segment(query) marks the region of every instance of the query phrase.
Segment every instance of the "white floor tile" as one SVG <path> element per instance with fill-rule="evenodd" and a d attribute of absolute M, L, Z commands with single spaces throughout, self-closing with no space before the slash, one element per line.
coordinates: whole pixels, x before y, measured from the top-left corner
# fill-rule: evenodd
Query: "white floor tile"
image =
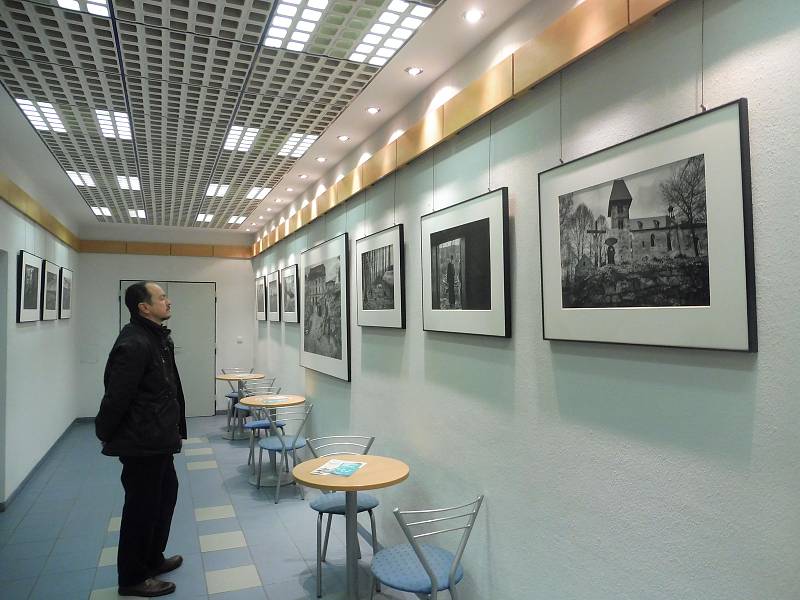
<path fill-rule="evenodd" d="M 246 547 L 247 545 L 244 535 L 242 531 L 232 531 L 229 532 L 205 535 L 199 536 L 199 540 L 201 552 L 208 552 L 236 548 Z"/>
<path fill-rule="evenodd" d="M 253 565 L 252 565 L 206 572 L 206 581 L 209 594 L 214 594 L 256 587 L 261 587 L 261 582 L 256 569 Z"/>
<path fill-rule="evenodd" d="M 236 517 L 235 511 L 232 505 L 224 505 L 220 506 L 215 506 L 199 508 L 195 509 L 195 519 L 197 522 Z"/>

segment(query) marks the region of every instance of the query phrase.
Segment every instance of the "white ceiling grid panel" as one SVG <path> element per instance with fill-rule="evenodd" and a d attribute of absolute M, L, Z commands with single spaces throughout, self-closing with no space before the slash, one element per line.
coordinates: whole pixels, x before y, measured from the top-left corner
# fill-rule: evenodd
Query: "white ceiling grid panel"
<path fill-rule="evenodd" d="M 98 221 L 211 228 L 240 228 L 242 216 L 249 216 L 264 200 L 246 197 L 253 187 L 276 188 L 298 157 L 278 155 L 291 133 L 319 137 L 380 71 L 378 66 L 347 60 L 392 0 L 329 0 L 301 52 L 263 46 L 269 24 L 279 5 L 278 1 L 232 0 L 205 3 L 197 0 L 109 1 L 110 18 L 58 7 L 58 1 L 2 0 L 0 15 L 0 81 L 13 98 L 53 104 L 67 131 L 39 130 L 39 135 L 65 170 L 90 173 L 97 185 L 77 188 L 89 207 L 108 207 L 96 217 Z M 104 137 L 96 117 L 95 110 L 129 113 L 133 140 Z M 226 137 L 232 126 L 259 129 L 249 148 L 224 149 Z M 141 190 L 121 189 L 117 176 L 140 177 Z M 212 181 L 230 186 L 225 195 L 208 197 L 204 194 Z M 196 220 L 199 213 L 215 215 L 212 220 Z M 412 4 L 438 5 L 437 0 Z"/>

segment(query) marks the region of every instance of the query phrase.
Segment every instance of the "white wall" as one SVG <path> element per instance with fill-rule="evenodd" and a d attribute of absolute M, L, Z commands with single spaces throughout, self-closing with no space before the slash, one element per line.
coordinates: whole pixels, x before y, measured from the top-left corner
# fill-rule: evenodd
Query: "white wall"
<path fill-rule="evenodd" d="M 254 319 L 254 277 L 250 261 L 234 259 L 96 254 L 81 254 L 81 265 L 85 273 L 92 273 L 83 283 L 81 301 L 76 308 L 81 325 L 78 342 L 80 394 L 81 401 L 79 408 L 80 416 L 95 416 L 103 393 L 103 373 L 108 353 L 119 331 L 119 280 L 152 279 L 170 281 L 192 281 L 215 282 L 217 286 L 217 369 L 227 366 L 253 365 Z M 223 383 L 217 385 L 217 407 L 222 408 L 226 406 L 224 395 L 230 388 Z"/>
<path fill-rule="evenodd" d="M 484 491 L 488 498 L 466 555 L 463 599 L 664 599 L 786 600 L 800 597 L 800 480 L 797 476 L 800 371 L 794 366 L 794 350 L 800 343 L 797 205 L 800 115 L 796 58 L 800 53 L 800 4 L 793 1 L 705 0 L 704 103 L 711 107 L 745 96 L 749 101 L 760 351 L 758 355 L 542 341 L 539 267 L 537 173 L 558 164 L 562 144 L 566 161 L 696 113 L 700 102 L 701 2 L 678 1 L 646 25 L 619 38 L 567 69 L 561 77 L 554 77 L 254 260 L 255 268 L 266 272 L 297 261 L 300 250 L 348 230 L 352 253 L 357 238 L 399 221 L 406 225 L 407 331 L 351 327 L 353 381 L 349 384 L 297 366 L 300 324 L 260 324 L 256 349 L 257 367 L 276 374 L 285 391 L 305 392 L 314 403 L 313 432 L 376 434 L 375 452 L 399 457 L 411 464 L 410 480 L 381 492 L 380 529 L 383 543 L 401 540 L 389 508 L 449 504 Z M 421 332 L 419 216 L 498 186 L 510 187 L 513 338 L 509 340 Z"/>
<path fill-rule="evenodd" d="M 16 324 L 17 257 L 21 249 L 75 271 L 73 302 L 78 303 L 82 295 L 80 288 L 82 281 L 77 253 L 3 202 L 0 202 L 0 249 L 8 253 L 6 309 L 5 315 L 7 331 L 7 364 L 5 418 L 4 428 L 5 480 L 2 490 L 2 502 L 10 496 L 78 414 L 75 347 L 78 327 L 77 318 Z"/>

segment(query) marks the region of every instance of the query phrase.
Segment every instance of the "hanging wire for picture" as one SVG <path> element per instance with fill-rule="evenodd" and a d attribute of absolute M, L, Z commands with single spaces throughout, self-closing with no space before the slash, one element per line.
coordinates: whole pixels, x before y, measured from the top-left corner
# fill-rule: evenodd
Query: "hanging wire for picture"
<path fill-rule="evenodd" d="M 559 144 L 560 142 L 559 160 L 560 164 L 564 164 L 563 153 L 563 70 L 559 72 L 559 138 L 560 136 Z"/>
<path fill-rule="evenodd" d="M 701 0 L 701 17 L 700 30 L 701 34 L 700 45 L 700 106 L 701 112 L 705 112 L 707 109 L 704 99 L 704 18 L 705 0 Z"/>
<path fill-rule="evenodd" d="M 492 128 L 492 115 L 489 115 L 488 119 L 489 127 L 489 138 L 488 167 L 488 191 L 492 191 L 492 169 L 493 151 Z"/>

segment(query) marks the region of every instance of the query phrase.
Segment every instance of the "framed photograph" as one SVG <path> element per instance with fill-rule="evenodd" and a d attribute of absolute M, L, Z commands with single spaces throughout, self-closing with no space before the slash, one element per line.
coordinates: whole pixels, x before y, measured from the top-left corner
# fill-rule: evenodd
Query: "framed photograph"
<path fill-rule="evenodd" d="M 60 269 L 59 316 L 60 319 L 67 319 L 71 317 L 71 300 L 73 284 L 73 272 L 69 269 L 63 267 Z"/>
<path fill-rule="evenodd" d="M 269 321 L 280 321 L 280 272 L 277 270 L 267 275 L 267 316 Z"/>
<path fill-rule="evenodd" d="M 281 275 L 282 309 L 281 316 L 283 322 L 294 323 L 298 323 L 300 313 L 298 303 L 298 266 L 295 264 L 281 270 Z"/>
<path fill-rule="evenodd" d="M 405 328 L 404 267 L 404 248 L 403 225 L 399 224 L 356 241 L 356 286 L 358 291 L 357 322 L 359 326 L 368 326 L 398 328 Z"/>
<path fill-rule="evenodd" d="M 350 382 L 349 298 L 348 281 L 348 235 L 344 233 L 309 249 L 301 253 L 300 264 L 301 332 L 301 365 Z"/>
<path fill-rule="evenodd" d="M 756 352 L 757 348 L 747 104 L 744 98 L 538 174 L 539 188 L 543 325 L 544 339 L 586 341 L 729 350 Z"/>
<path fill-rule="evenodd" d="M 507 188 L 501 188 L 421 217 L 422 251 L 423 330 L 440 331 L 503 337 L 511 337 L 511 323 Z"/>
<path fill-rule="evenodd" d="M 39 321 L 41 313 L 41 291 L 43 259 L 25 251 L 20 251 L 18 258 L 17 289 L 17 323 Z"/>
<path fill-rule="evenodd" d="M 54 320 L 58 319 L 59 309 L 59 266 L 49 261 L 43 261 L 42 276 L 42 285 L 41 283 L 42 295 L 41 305 L 42 307 L 41 320 Z"/>
<path fill-rule="evenodd" d="M 264 276 L 256 277 L 256 316 L 258 321 L 267 321 L 266 293 L 266 279 Z"/>

